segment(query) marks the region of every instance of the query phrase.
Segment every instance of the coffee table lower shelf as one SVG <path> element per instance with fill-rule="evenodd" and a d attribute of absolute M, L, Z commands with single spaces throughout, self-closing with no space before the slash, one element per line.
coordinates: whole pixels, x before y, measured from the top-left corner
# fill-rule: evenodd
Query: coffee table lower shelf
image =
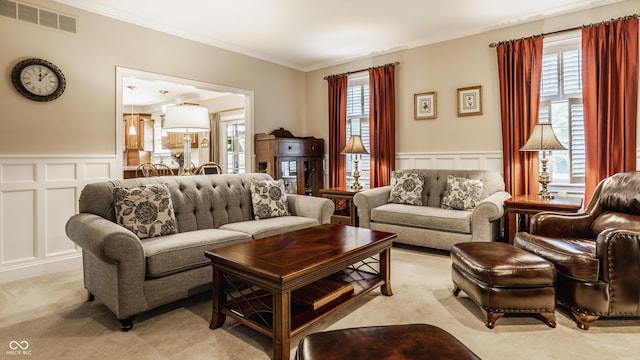
<path fill-rule="evenodd" d="M 291 335 L 294 336 L 331 313 L 340 309 L 350 304 L 369 292 L 385 283 L 384 279 L 378 274 L 349 268 L 329 276 L 333 279 L 339 279 L 345 282 L 353 284 L 353 290 L 346 292 L 314 310 L 298 303 L 292 299 L 290 308 L 291 330 Z M 271 335 L 273 331 L 272 317 L 273 299 L 272 293 L 263 289 L 249 289 L 246 294 L 228 298 L 226 305 L 222 308 L 222 313 L 233 318 L 254 329 L 266 335 Z"/>

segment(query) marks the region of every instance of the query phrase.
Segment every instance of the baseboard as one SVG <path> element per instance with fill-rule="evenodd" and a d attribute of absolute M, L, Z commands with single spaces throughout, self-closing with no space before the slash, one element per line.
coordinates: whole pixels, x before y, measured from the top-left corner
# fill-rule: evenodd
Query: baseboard
<path fill-rule="evenodd" d="M 82 269 L 82 253 L 79 251 L 74 253 L 53 258 L 39 259 L 17 265 L 4 267 L 0 269 L 0 283 L 6 283 L 49 274 L 53 273 L 74 270 Z"/>

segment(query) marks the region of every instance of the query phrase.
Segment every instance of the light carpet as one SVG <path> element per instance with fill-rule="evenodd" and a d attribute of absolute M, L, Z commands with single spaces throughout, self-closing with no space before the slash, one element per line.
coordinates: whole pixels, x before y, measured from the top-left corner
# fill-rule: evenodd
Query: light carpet
<path fill-rule="evenodd" d="M 272 359 L 271 340 L 229 318 L 221 328 L 211 331 L 208 326 L 211 314 L 210 294 L 204 294 L 171 304 L 138 316 L 131 331 L 121 333 L 116 317 L 98 301 L 87 302 L 82 282 L 82 271 L 78 270 L 49 275 L 0 285 L 0 359 Z M 451 333 L 483 359 L 640 359 L 640 319 L 605 319 L 594 322 L 588 331 L 579 330 L 570 316 L 561 309 L 556 311 L 557 328 L 550 328 L 536 315 L 508 315 L 498 320 L 494 330 L 486 329 L 480 309 L 463 292 L 457 297 L 453 297 L 450 273 L 451 261 L 447 252 L 431 252 L 405 247 L 393 247 L 392 252 L 392 287 L 394 296 L 382 296 L 378 288 L 359 301 L 321 321 L 293 339 L 291 357 L 295 354 L 295 345 L 308 333 L 344 328 L 377 325 L 424 323 L 435 325 Z"/>

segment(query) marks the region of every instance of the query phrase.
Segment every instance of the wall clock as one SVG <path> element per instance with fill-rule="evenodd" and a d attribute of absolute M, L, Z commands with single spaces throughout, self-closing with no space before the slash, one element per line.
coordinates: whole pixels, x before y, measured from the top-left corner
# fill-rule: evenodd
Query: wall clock
<path fill-rule="evenodd" d="M 46 60 L 35 58 L 30 58 L 18 62 L 13 68 L 11 77 L 14 86 L 19 93 L 31 100 L 45 102 L 54 100 L 61 96 L 65 89 L 66 85 L 66 81 L 63 73 L 57 66 Z"/>

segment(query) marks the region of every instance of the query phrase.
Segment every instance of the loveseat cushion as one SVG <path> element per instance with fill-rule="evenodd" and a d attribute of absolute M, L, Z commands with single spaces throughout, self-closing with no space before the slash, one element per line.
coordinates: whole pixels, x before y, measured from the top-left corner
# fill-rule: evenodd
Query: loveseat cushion
<path fill-rule="evenodd" d="M 461 210 L 471 210 L 482 200 L 483 184 L 480 179 L 470 179 L 448 175 L 441 207 L 444 209 Z"/>
<path fill-rule="evenodd" d="M 469 234 L 467 233 L 471 233 L 471 219 L 472 211 L 452 210 L 423 206 L 415 206 L 400 204 L 385 204 L 371 210 L 371 220 L 377 223 L 383 223 L 446 231 Z"/>
<path fill-rule="evenodd" d="M 251 236 L 245 233 L 218 229 L 205 229 L 147 239 L 142 241 L 142 245 L 146 261 L 146 276 L 150 278 L 155 278 L 210 264 L 210 260 L 204 256 L 204 252 L 211 249 L 236 243 L 251 240 Z"/>
<path fill-rule="evenodd" d="M 422 174 L 410 173 L 404 173 L 393 171 L 390 183 L 391 189 L 389 200 L 389 203 L 403 204 L 419 206 L 423 206 L 422 196 L 424 185 L 424 177 Z"/>
<path fill-rule="evenodd" d="M 320 225 L 318 221 L 314 219 L 298 216 L 283 216 L 272 218 L 239 222 L 226 224 L 220 227 L 220 229 L 242 232 L 251 236 L 255 239 L 263 238 L 274 235 L 301 229 L 313 226 Z"/>

